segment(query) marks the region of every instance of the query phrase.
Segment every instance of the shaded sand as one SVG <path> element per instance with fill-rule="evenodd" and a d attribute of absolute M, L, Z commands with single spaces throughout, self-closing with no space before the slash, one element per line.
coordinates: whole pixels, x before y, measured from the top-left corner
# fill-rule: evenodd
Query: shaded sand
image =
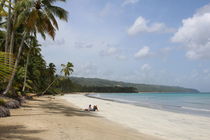
<path fill-rule="evenodd" d="M 102 116 L 110 120 L 131 128 L 135 129 L 142 133 L 169 140 L 210 140 L 210 118 L 208 117 L 195 116 L 191 115 L 175 113 L 143 107 L 132 105 L 120 103 L 104 100 L 87 97 L 83 95 L 66 95 L 60 98 L 66 99 L 68 101 L 81 108 L 84 108 L 88 106 L 88 104 L 97 104 L 100 111 L 95 113 L 99 116 Z"/>
<path fill-rule="evenodd" d="M 92 112 L 85 112 L 76 108 L 70 103 L 56 97 L 48 97 L 43 97 L 37 98 L 32 101 L 28 101 L 22 108 L 15 110 L 11 110 L 12 117 L 4 118 L 0 118 L 0 140 L 157 140 L 154 137 L 139 133 L 137 131 L 123 127 L 120 125 L 107 120 L 101 117 L 97 116 Z"/>

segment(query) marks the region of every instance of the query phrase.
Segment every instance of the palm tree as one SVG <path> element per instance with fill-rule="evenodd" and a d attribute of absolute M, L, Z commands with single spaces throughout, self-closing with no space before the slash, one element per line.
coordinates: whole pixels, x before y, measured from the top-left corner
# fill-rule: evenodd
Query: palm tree
<path fill-rule="evenodd" d="M 61 71 L 62 74 L 63 72 L 65 77 L 66 77 L 70 75 L 74 70 L 73 69 L 74 65 L 70 62 L 69 62 L 65 65 L 66 64 L 61 64 L 62 68 L 63 67 Z"/>
<path fill-rule="evenodd" d="M 49 63 L 48 70 L 49 76 L 52 77 L 53 75 L 53 78 L 56 71 L 56 67 L 53 63 Z"/>
<path fill-rule="evenodd" d="M 57 79 L 57 77 L 53 80 L 55 72 L 56 72 L 56 68 L 54 64 L 52 63 L 50 63 L 48 67 L 48 73 L 51 80 L 51 82 L 48 86 L 42 93 L 42 95 L 54 84 Z"/>
<path fill-rule="evenodd" d="M 46 33 L 49 34 L 54 40 L 56 28 L 57 29 L 58 29 L 58 25 L 55 17 L 58 17 L 59 19 L 67 21 L 67 11 L 59 7 L 52 5 L 57 1 L 61 1 L 65 2 L 65 0 L 21 0 L 16 2 L 14 9 L 16 10 L 13 12 L 17 14 L 17 20 L 13 22 L 16 23 L 13 28 L 13 30 L 18 28 L 19 27 L 24 27 L 24 29 L 22 32 L 22 36 L 23 36 L 19 47 L 17 56 L 16 61 L 14 67 L 16 69 L 18 65 L 24 44 L 26 38 L 29 33 L 35 33 L 33 34 L 40 33 L 44 39 Z M 11 77 L 6 89 L 3 94 L 5 94 L 10 90 L 15 74 L 15 70 L 14 70 Z"/>
<path fill-rule="evenodd" d="M 72 63 L 70 62 L 69 62 L 65 65 L 66 64 L 61 64 L 62 68 L 63 67 L 61 71 L 62 74 L 63 72 L 65 77 L 66 77 L 70 75 L 73 71 L 73 67 L 74 67 Z M 42 92 L 42 95 L 54 84 L 57 79 L 58 81 L 58 75 L 57 78 L 54 79 L 54 81 L 52 81 L 50 85 Z"/>
<path fill-rule="evenodd" d="M 30 40 L 30 46 L 25 40 L 25 44 L 28 48 L 26 61 L 25 68 L 24 80 L 23 85 L 22 91 L 24 92 L 25 91 L 27 78 L 28 68 L 30 55 L 33 54 L 40 55 L 40 51 L 41 51 L 40 47 L 40 43 L 39 45 L 37 39 L 32 36 Z"/>

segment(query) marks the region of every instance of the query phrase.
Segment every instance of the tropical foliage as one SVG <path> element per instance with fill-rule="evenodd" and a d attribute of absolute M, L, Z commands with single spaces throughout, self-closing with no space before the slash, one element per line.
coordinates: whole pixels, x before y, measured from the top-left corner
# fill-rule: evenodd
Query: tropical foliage
<path fill-rule="evenodd" d="M 48 66 L 41 53 L 41 46 L 36 36 L 39 34 L 45 39 L 48 35 L 54 40 L 56 34 L 56 30 L 58 30 L 58 20 L 68 21 L 68 12 L 62 8 L 57 6 L 59 2 L 65 2 L 65 0 L 0 0 L 0 63 L 0 94 L 7 94 L 15 96 L 29 92 L 42 93 L 56 78 L 56 69 L 55 64 L 51 63 Z M 69 76 L 73 70 L 73 64 L 69 62 L 66 66 L 64 72 L 65 76 Z M 47 92 L 54 91 L 53 87 L 49 87 Z"/>
<path fill-rule="evenodd" d="M 73 71 L 73 69 L 74 65 L 70 62 L 69 62 L 65 65 L 66 64 L 61 64 L 62 68 L 61 73 L 64 73 L 65 78 L 66 77 L 70 75 Z"/>
<path fill-rule="evenodd" d="M 3 52 L 0 52 L 0 81 L 7 80 L 8 80 L 10 75 L 11 75 L 12 71 L 13 71 L 14 61 L 12 54 L 7 53 Z M 8 59 L 13 58 L 10 60 Z"/>

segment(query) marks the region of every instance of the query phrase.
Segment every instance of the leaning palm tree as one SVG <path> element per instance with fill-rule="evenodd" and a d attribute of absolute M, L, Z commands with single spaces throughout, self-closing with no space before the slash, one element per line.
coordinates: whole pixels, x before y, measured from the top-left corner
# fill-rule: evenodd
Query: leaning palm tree
<path fill-rule="evenodd" d="M 61 71 L 62 74 L 63 72 L 65 77 L 66 77 L 70 75 L 73 71 L 73 69 L 74 65 L 70 62 L 69 62 L 65 65 L 66 64 L 61 64 L 62 68 L 63 67 Z M 57 79 L 58 81 L 58 75 L 50 84 L 42 93 L 42 95 L 46 92 L 47 92 L 48 89 L 54 84 Z"/>
<path fill-rule="evenodd" d="M 48 67 L 48 71 L 49 77 L 51 80 L 51 82 L 48 86 L 42 93 L 42 95 L 46 93 L 44 92 L 47 92 L 50 87 L 58 80 L 58 76 L 56 75 L 55 77 L 56 70 L 56 66 L 52 63 L 50 63 Z"/>
<path fill-rule="evenodd" d="M 14 68 L 17 68 L 25 41 L 27 36 L 30 32 L 35 34 L 40 33 L 45 40 L 45 35 L 46 33 L 52 37 L 54 40 L 56 28 L 57 29 L 58 29 L 58 25 L 55 17 L 58 17 L 59 19 L 67 21 L 67 11 L 57 6 L 53 5 L 56 1 L 61 1 L 65 2 L 65 0 L 18 0 L 14 8 L 14 13 L 18 14 L 17 15 L 17 21 L 13 22 L 16 23 L 13 28 L 24 27 L 24 29 L 22 32 L 22 36 L 23 36 L 19 47 L 17 56 Z M 11 78 L 8 84 L 6 89 L 3 94 L 6 94 L 10 89 L 15 75 L 15 71 L 13 71 Z"/>

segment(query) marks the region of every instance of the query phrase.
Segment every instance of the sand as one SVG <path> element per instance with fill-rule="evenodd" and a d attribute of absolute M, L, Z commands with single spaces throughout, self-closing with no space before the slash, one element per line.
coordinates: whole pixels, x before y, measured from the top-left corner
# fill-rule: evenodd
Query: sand
<path fill-rule="evenodd" d="M 83 95 L 66 95 L 60 98 L 67 100 L 72 103 L 76 106 L 80 108 L 84 108 L 91 104 L 97 104 L 100 111 L 95 113 L 98 116 L 100 116 L 117 123 L 122 125 L 136 130 L 141 133 L 154 136 L 154 137 L 169 140 L 210 140 L 210 117 L 204 117 L 185 114 L 176 113 L 153 109 L 149 108 L 126 104 L 109 101 L 92 98 L 87 97 Z"/>
<path fill-rule="evenodd" d="M 76 107 L 71 103 L 57 97 L 40 97 L 28 102 L 19 109 L 11 110 L 12 116 L 7 118 L 0 118 L 0 140 L 157 140 L 158 138 L 145 134 L 139 132 L 135 130 L 108 120 L 92 112 L 86 112 Z M 86 104 L 84 100 L 84 107 Z"/>

